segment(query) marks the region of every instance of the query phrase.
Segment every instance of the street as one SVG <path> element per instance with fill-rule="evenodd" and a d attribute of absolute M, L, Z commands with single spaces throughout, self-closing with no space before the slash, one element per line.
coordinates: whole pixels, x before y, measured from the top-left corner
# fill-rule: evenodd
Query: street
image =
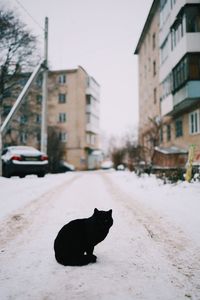
<path fill-rule="evenodd" d="M 0 241 L 0 300 L 25 300 L 29 299 L 46 300 L 55 299 L 68 300 L 88 300 L 99 299 L 108 300 L 112 299 L 119 300 L 153 300 L 157 299 L 164 300 L 200 299 L 200 258 L 199 245 L 186 234 L 184 229 L 171 222 L 153 208 L 149 210 L 146 205 L 129 193 L 125 193 L 115 179 L 112 172 L 97 171 L 99 172 L 74 172 L 37 179 L 10 179 L 16 191 L 16 195 L 19 199 L 14 211 L 11 202 L 1 218 Z M 72 219 L 88 217 L 92 215 L 95 207 L 101 210 L 113 209 L 113 215 L 114 223 L 106 239 L 95 247 L 94 253 L 97 257 L 97 263 L 81 267 L 65 267 L 57 263 L 54 257 L 53 244 L 55 238 L 61 227 Z M 23 194 L 28 195 L 28 189 L 30 201 L 20 203 L 20 195 L 22 200 L 26 198 Z M 11 191 L 6 191 L 4 195 L 11 200 Z M 40 187 L 44 189 L 41 193 L 35 192 Z M 6 201 L 1 195 L 1 200 Z"/>

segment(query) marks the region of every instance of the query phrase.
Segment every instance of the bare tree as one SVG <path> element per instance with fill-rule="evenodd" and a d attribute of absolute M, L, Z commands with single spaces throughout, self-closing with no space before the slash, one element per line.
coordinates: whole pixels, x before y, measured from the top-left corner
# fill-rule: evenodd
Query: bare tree
<path fill-rule="evenodd" d="M 53 173 L 55 173 L 59 172 L 59 165 L 64 156 L 65 150 L 64 146 L 66 145 L 60 141 L 59 136 L 59 130 L 55 127 L 49 126 L 48 129 L 48 147 L 47 152 L 49 159 L 49 171 Z"/>
<path fill-rule="evenodd" d="M 38 53 L 36 47 L 36 37 L 32 34 L 29 31 L 23 22 L 17 17 L 13 11 L 0 8 L 0 125 L 9 112 L 29 77 L 33 67 L 38 62 Z M 18 113 L 15 117 L 7 130 L 7 134 L 3 138 L 3 145 L 12 144 L 18 144 L 23 132 L 24 137 L 28 136 L 31 131 L 33 137 L 37 138 L 39 135 L 39 124 L 32 125 L 36 123 L 32 116 L 37 113 L 33 109 L 32 105 L 25 100 Z"/>
<path fill-rule="evenodd" d="M 114 167 L 116 170 L 119 165 L 124 163 L 125 153 L 126 155 L 126 150 L 123 146 L 123 148 L 114 148 L 112 152 L 112 159 L 114 166 Z"/>
<path fill-rule="evenodd" d="M 141 148 L 143 148 L 144 157 L 144 161 L 150 163 L 151 165 L 155 154 L 155 147 L 160 145 L 162 129 L 163 125 L 163 121 L 159 118 L 150 118 L 149 116 L 149 121 L 148 132 L 146 132 L 145 137 L 145 141 L 146 141 L 142 146 L 141 144 Z"/>
<path fill-rule="evenodd" d="M 130 130 L 125 134 L 121 137 L 120 141 L 119 143 L 119 138 L 114 138 L 113 136 L 110 142 L 110 151 L 113 163 L 116 169 L 118 165 L 122 164 L 132 171 L 133 170 L 138 166 L 140 162 L 145 160 L 145 157 L 146 151 L 143 146 L 138 145 L 137 137 L 136 133 L 136 129 L 132 129 L 132 131 Z"/>
<path fill-rule="evenodd" d="M 31 34 L 26 28 L 26 27 L 12 11 L 8 10 L 4 10 L 0 8 L 0 102 L 1 108 L 4 99 L 11 96 L 11 90 L 13 94 L 15 85 L 18 83 L 19 75 L 23 71 L 28 71 L 35 64 L 36 54 L 36 37 Z"/>

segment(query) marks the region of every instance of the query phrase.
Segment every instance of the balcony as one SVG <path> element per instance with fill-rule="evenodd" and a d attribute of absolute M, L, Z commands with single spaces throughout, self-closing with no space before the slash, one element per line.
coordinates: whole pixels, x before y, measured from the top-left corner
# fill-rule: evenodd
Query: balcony
<path fill-rule="evenodd" d="M 172 67 L 174 67 L 186 53 L 192 53 L 199 52 L 200 46 L 200 32 L 196 32 L 194 33 L 186 33 L 185 35 L 177 45 L 173 51 L 173 56 L 171 57 L 172 61 Z"/>
<path fill-rule="evenodd" d="M 173 108 L 173 95 L 171 94 L 169 95 L 161 101 L 161 115 L 162 117 L 171 113 L 169 112 L 172 112 Z"/>
<path fill-rule="evenodd" d="M 200 103 L 200 81 L 189 81 L 179 90 L 173 95 L 171 93 L 169 96 L 162 100 L 161 105 L 161 116 L 170 115 L 174 115 L 180 112 L 188 110 L 191 107 L 198 103 Z"/>
<path fill-rule="evenodd" d="M 99 116 L 99 106 L 97 105 L 93 105 L 90 104 L 86 105 L 86 113 L 90 113 L 95 115 L 98 116 Z"/>
<path fill-rule="evenodd" d="M 194 33 L 186 33 L 173 50 L 174 51 L 170 52 L 167 58 L 164 63 L 160 66 L 159 80 L 162 82 L 171 71 L 180 61 L 185 55 L 187 53 L 198 53 L 200 48 L 200 32 L 196 32 Z"/>
<path fill-rule="evenodd" d="M 98 84 L 94 79 L 95 78 L 89 77 L 88 78 L 88 79 L 86 91 L 86 95 L 91 95 L 98 101 L 99 101 L 100 95 L 100 88 Z"/>
<path fill-rule="evenodd" d="M 87 87 L 86 90 L 86 95 L 91 95 L 97 100 L 99 100 L 100 94 L 99 96 L 99 91 L 98 90 L 91 87 Z"/>
<path fill-rule="evenodd" d="M 185 86 L 184 86 L 178 91 L 174 94 L 173 101 L 174 113 L 179 112 L 179 111 L 187 109 L 198 102 L 200 103 L 200 81 L 191 81 L 187 82 Z"/>
<path fill-rule="evenodd" d="M 97 134 L 99 134 L 99 127 L 91 123 L 87 123 L 86 126 L 86 131 L 89 132 Z"/>

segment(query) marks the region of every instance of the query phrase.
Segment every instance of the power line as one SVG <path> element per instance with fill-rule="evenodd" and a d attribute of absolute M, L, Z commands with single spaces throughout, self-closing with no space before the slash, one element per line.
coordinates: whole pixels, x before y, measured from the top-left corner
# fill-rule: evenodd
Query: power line
<path fill-rule="evenodd" d="M 40 27 L 40 30 L 41 28 L 44 32 L 44 28 L 39 24 L 39 21 L 38 23 L 36 19 L 35 21 L 35 19 L 28 11 L 19 1 L 20 0 L 15 0 L 17 3 L 26 13 L 33 21 L 36 25 Z"/>

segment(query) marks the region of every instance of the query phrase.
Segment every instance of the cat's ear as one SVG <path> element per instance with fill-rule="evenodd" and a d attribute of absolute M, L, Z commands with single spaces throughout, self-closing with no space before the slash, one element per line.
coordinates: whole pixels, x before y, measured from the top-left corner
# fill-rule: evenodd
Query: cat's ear
<path fill-rule="evenodd" d="M 98 213 L 98 209 L 96 207 L 94 210 L 94 214 L 97 214 Z"/>
<path fill-rule="evenodd" d="M 110 216 L 112 216 L 112 209 L 111 209 L 107 212 L 109 212 Z"/>

